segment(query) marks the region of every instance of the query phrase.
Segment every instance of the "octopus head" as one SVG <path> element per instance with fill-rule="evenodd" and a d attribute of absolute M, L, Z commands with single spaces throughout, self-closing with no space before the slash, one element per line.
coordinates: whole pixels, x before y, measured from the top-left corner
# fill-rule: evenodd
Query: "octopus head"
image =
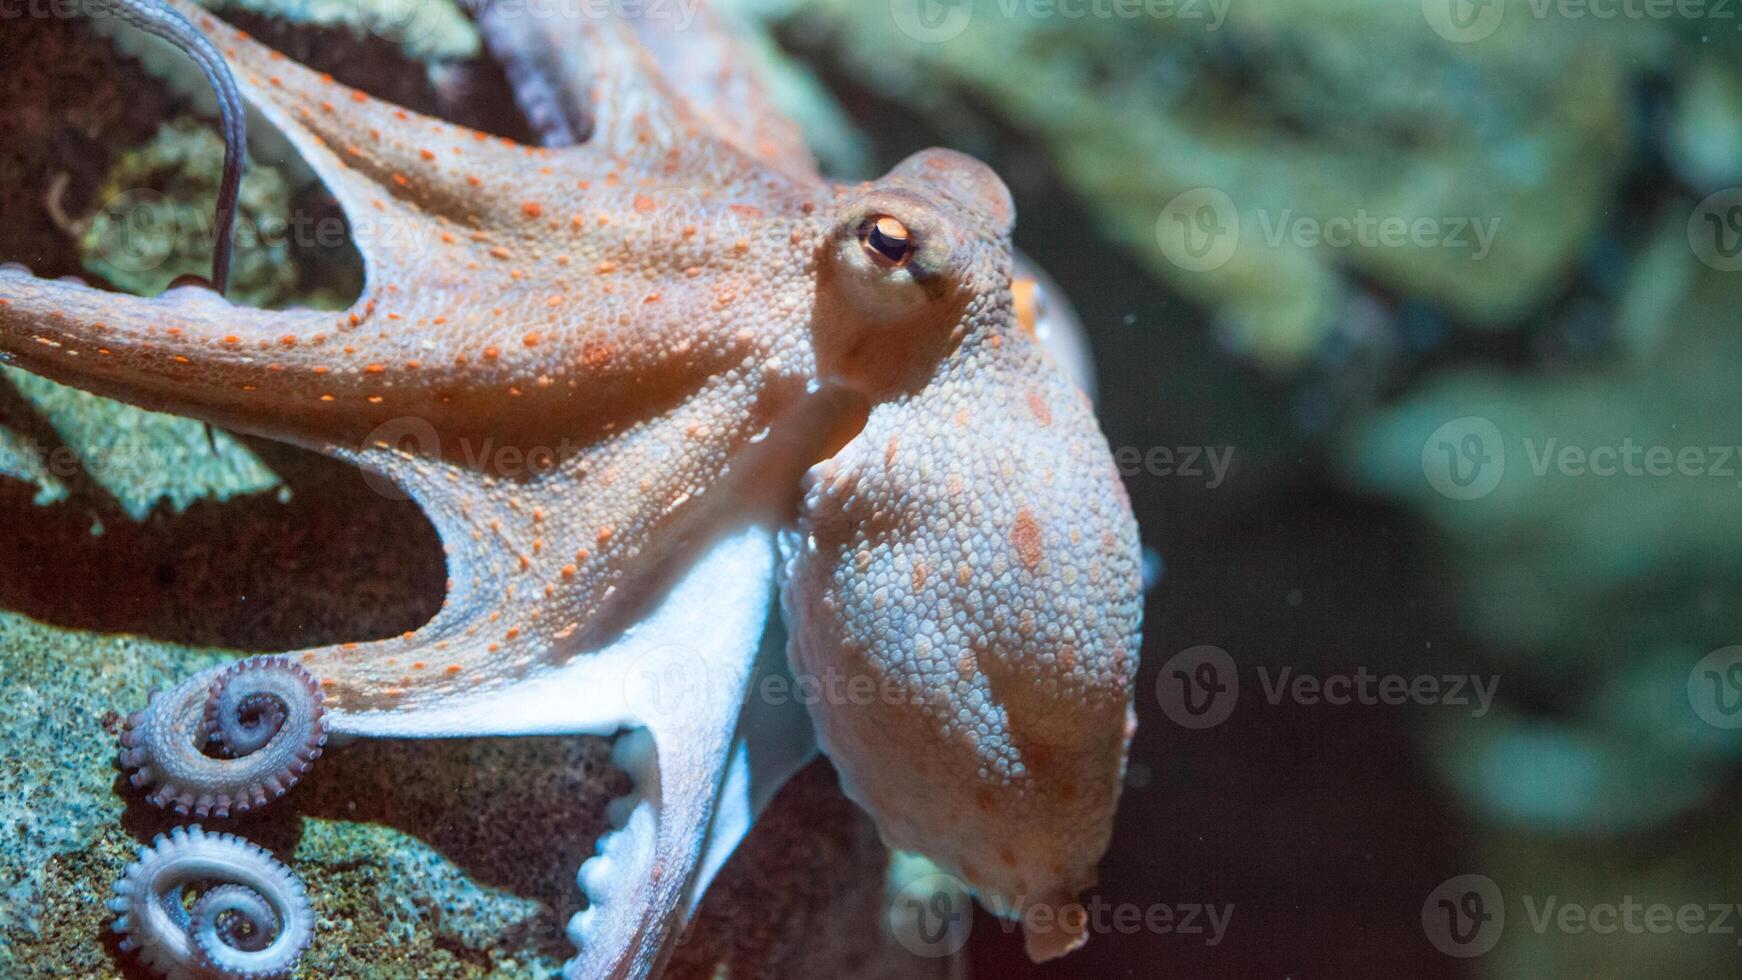
<path fill-rule="evenodd" d="M 807 474 L 800 523 L 789 541 L 783 594 L 795 673 L 813 692 L 812 719 L 849 795 L 869 811 L 889 845 L 922 853 L 964 880 L 995 913 L 1023 916 L 1029 953 L 1037 960 L 1063 955 L 1087 939 L 1077 893 L 1090 886 L 1109 839 L 1134 720 L 1131 700 L 1141 612 L 1138 536 L 1131 508 L 1089 403 L 1017 316 L 1011 290 L 1013 208 L 1007 190 L 987 168 L 958 154 L 930 150 L 843 205 L 821 270 L 816 325 L 819 368 L 825 380 L 861 393 L 866 403 L 862 429 Z"/>

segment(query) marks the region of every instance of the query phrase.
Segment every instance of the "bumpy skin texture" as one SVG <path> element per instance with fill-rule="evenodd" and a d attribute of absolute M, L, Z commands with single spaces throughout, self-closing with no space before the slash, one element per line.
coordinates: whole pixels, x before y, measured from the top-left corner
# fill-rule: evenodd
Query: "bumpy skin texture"
<path fill-rule="evenodd" d="M 798 472 L 832 454 L 833 492 L 812 492 L 785 596 L 800 667 L 885 677 L 923 700 L 917 709 L 818 704 L 815 721 L 848 780 L 892 841 L 938 857 L 996 900 L 1062 902 L 1088 882 L 1109 832 L 1128 733 L 1137 615 L 1136 530 L 1089 408 L 1025 329 L 1012 300 L 1009 192 L 985 166 L 947 150 L 918 154 L 878 182 L 854 186 L 823 182 L 755 90 L 707 98 L 700 77 L 660 69 L 687 40 L 607 17 L 498 20 L 489 31 L 573 57 L 549 82 L 582 144 L 552 149 L 519 146 L 389 106 L 297 65 L 178 0 L 172 0 L 225 52 L 246 98 L 295 145 L 344 206 L 367 268 L 365 293 L 347 312 L 245 310 L 199 288 L 143 300 L 0 268 L 0 354 L 38 373 L 129 401 L 314 448 L 365 467 L 418 501 L 444 541 L 450 576 L 448 600 L 433 621 L 403 637 L 296 653 L 321 683 L 334 733 L 434 736 L 517 732 L 515 716 L 492 707 L 518 695 L 549 732 L 552 713 L 574 712 L 572 731 L 615 731 L 617 710 L 588 712 L 646 674 L 621 654 L 676 567 L 750 569 L 765 586 L 773 569 L 746 551 L 716 567 L 695 550 L 798 493 Z M 639 759 L 637 814 L 580 880 L 596 903 L 571 931 L 585 946 L 570 976 L 643 975 L 659 967 L 723 782 L 744 688 L 703 684 L 678 720 L 636 717 L 654 736 Z M 756 645 L 686 637 L 744 660 L 723 673 L 746 686 Z M 724 573 L 711 589 L 761 609 L 756 590 Z M 1029 937 L 1037 957 L 1068 950 L 1076 934 Z"/>
<path fill-rule="evenodd" d="M 1033 917 L 1026 943 L 1037 961 L 1063 955 L 1087 938 L 1066 906 L 1095 879 L 1094 867 L 1107 845 L 1134 720 L 1131 708 L 1141 609 L 1139 539 L 1128 501 L 1085 395 L 1067 382 L 1035 339 L 1012 324 L 1003 188 L 959 160 L 932 154 L 903 166 L 890 182 L 925 190 L 933 222 L 965 232 L 948 262 L 955 275 L 923 319 L 954 316 L 953 348 L 922 377 L 905 374 L 880 396 L 859 436 L 810 473 L 783 594 L 796 673 L 818 679 L 812 717 L 849 795 L 870 812 L 890 845 L 922 852 L 969 883 L 997 911 L 1014 915 L 1039 902 L 1066 916 Z"/>

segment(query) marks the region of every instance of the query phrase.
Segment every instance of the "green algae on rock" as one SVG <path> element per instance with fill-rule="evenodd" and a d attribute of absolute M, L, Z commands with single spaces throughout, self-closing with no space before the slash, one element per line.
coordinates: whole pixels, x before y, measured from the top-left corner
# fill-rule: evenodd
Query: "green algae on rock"
<path fill-rule="evenodd" d="M 224 158 L 223 141 L 211 127 L 193 117 L 181 116 L 164 123 L 149 143 L 123 154 L 96 193 L 96 211 L 82 222 L 81 249 L 87 270 L 123 291 L 156 296 L 181 276 L 203 276 L 209 271 L 213 239 L 212 217 Z M 246 170 L 241 187 L 229 299 L 249 306 L 277 306 L 288 300 L 298 284 L 298 271 L 290 259 L 290 194 L 285 180 L 275 168 L 255 162 Z"/>
<path fill-rule="evenodd" d="M 1548 31 L 1519 16 L 1479 44 L 1455 44 L 1432 32 L 1419 4 L 1356 0 L 1305 5 L 1290 1 L 1172 6 L 1173 16 L 1054 16 L 1047 7 L 978 0 L 957 5 L 939 24 L 902 24 L 887 6 L 850 0 L 736 0 L 735 4 L 778 22 L 801 45 L 852 66 L 844 76 L 921 114 L 965 142 L 986 126 L 967 105 L 984 106 L 1045 148 L 1070 187 L 1092 205 L 1109 234 L 1146 259 L 1157 278 L 1212 311 L 1230 345 L 1275 368 L 1294 368 L 1312 353 L 1347 313 L 1351 274 L 1433 300 L 1473 327 L 1510 327 L 1557 288 L 1601 219 L 1630 149 L 1630 87 L 1641 72 L 1663 62 L 1672 46 L 1669 31 L 1657 25 L 1580 23 Z M 1406 229 L 1406 242 L 1356 235 L 1346 247 L 1330 244 L 1334 222 L 1359 223 L 1364 217 Z M 1208 248 L 1196 256 L 1181 247 L 1173 219 L 1190 220 Z M 1412 229 L 1425 221 L 1439 245 L 1420 247 Z"/>
<path fill-rule="evenodd" d="M 0 475 L 37 483 L 39 505 L 66 499 L 68 482 L 89 478 L 101 486 L 133 521 L 141 521 L 162 501 L 178 513 L 200 499 L 221 500 L 279 488 L 279 478 L 234 437 L 190 419 L 149 412 L 115 402 L 11 368 L 0 368 L 0 447 Z M 9 384 L 27 405 L 4 397 Z"/>

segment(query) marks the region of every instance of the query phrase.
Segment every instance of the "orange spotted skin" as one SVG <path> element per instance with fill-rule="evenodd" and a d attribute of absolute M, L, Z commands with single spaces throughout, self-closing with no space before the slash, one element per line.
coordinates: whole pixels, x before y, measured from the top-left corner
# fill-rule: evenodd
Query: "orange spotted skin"
<path fill-rule="evenodd" d="M 171 0 L 218 43 L 248 98 L 319 173 L 345 210 L 367 267 L 364 294 L 344 313 L 245 310 L 195 287 L 144 300 L 0 269 L 0 354 L 32 371 L 114 397 L 314 448 L 379 473 L 422 505 L 448 552 L 449 596 L 433 621 L 402 637 L 296 653 L 321 683 L 334 716 L 411 717 L 533 682 L 597 650 L 634 619 L 690 543 L 773 495 L 798 508 L 781 591 L 797 671 L 869 679 L 898 696 L 812 705 L 819 740 L 890 843 L 927 853 L 1004 911 L 1037 901 L 1062 908 L 1090 884 L 1109 837 L 1130 735 L 1141 601 L 1137 527 L 1091 406 L 1035 338 L 1033 293 L 1012 285 L 1014 208 L 1005 186 L 983 165 L 947 150 L 918 153 L 878 182 L 842 186 L 819 179 L 785 123 L 766 112 L 735 128 L 733 103 L 676 91 L 653 52 L 682 38 L 639 39 L 633 26 L 607 18 L 562 24 L 586 50 L 593 124 L 586 143 L 560 149 L 530 148 L 411 113 L 303 68 L 184 2 Z M 690 874 L 724 752 L 666 771 L 682 740 L 661 735 L 663 802 L 684 802 L 686 837 L 660 846 L 659 858 Z M 1036 959 L 1062 955 L 1085 939 L 1079 928 L 1028 934 Z M 642 966 L 656 965 L 660 931 L 631 924 Z M 721 739 L 731 735 L 741 697 L 722 697 Z M 668 925 L 677 888 L 648 913 Z"/>
<path fill-rule="evenodd" d="M 398 708 L 502 683 L 583 646 L 587 626 L 634 583 L 637 558 L 653 564 L 667 539 L 697 516 L 734 457 L 802 394 L 815 369 L 806 338 L 814 259 L 836 191 L 813 178 L 789 178 L 705 133 L 682 101 L 665 92 L 642 51 L 607 20 L 589 24 L 601 51 L 627 63 L 600 65 L 599 103 L 601 124 L 587 145 L 554 150 L 523 146 L 399 109 L 302 67 L 191 6 L 183 9 L 225 52 L 248 99 L 288 136 L 344 206 L 366 260 L 367 286 L 354 307 L 342 313 L 241 309 L 191 287 L 148 301 L 0 272 L 0 343 L 22 367 L 106 394 L 319 449 L 382 472 L 420 501 L 441 530 L 454 574 L 450 598 L 435 620 L 407 638 L 304 652 L 301 660 L 324 680 L 332 707 L 353 711 Z"/>

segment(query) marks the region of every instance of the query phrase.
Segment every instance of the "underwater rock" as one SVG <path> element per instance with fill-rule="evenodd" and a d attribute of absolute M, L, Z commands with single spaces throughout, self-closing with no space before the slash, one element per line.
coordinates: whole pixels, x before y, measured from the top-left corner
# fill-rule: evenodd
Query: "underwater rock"
<path fill-rule="evenodd" d="M 1734 66 L 1735 48 L 1731 45 L 1724 57 L 1703 54 L 1683 66 L 1669 125 L 1667 148 L 1669 157 L 1684 180 L 1702 190 L 1716 189 L 1742 181 L 1742 75 Z"/>
<path fill-rule="evenodd" d="M 1436 759 L 1476 811 L 1516 825 L 1583 834 L 1652 827 L 1707 800 L 1742 749 L 1742 735 L 1702 715 L 1689 683 L 1701 658 L 1742 638 L 1742 611 L 1731 598 L 1742 585 L 1737 494 L 1742 486 L 1742 452 L 1724 406 L 1734 395 L 1733 367 L 1742 351 L 1729 314 L 1742 299 L 1736 279 L 1695 265 L 1682 213 L 1680 250 L 1647 243 L 1619 307 L 1661 320 L 1648 342 L 1626 341 L 1607 362 L 1543 377 L 1472 368 L 1439 375 L 1347 433 L 1338 465 L 1352 487 L 1389 497 L 1432 527 L 1462 626 L 1502 671 L 1501 701 L 1554 710 L 1545 719 L 1503 727 L 1491 722 L 1435 732 Z M 1685 288 L 1671 295 L 1662 288 L 1668 266 Z M 1676 776 L 1674 793 L 1664 783 L 1665 772 Z"/>
<path fill-rule="evenodd" d="M 783 41 L 815 60 L 846 65 L 830 80 L 868 100 L 884 100 L 918 113 L 965 150 L 995 138 L 983 120 L 985 110 L 1045 148 L 1071 188 L 1095 209 L 1108 233 L 1145 258 L 1157 278 L 1213 312 L 1232 347 L 1284 369 L 1300 364 L 1338 324 L 1350 275 L 1438 302 L 1470 327 L 1507 328 L 1554 290 L 1601 218 L 1631 147 L 1631 85 L 1668 50 L 1666 31 L 1647 24 L 1553 24 L 1514 16 L 1482 43 L 1456 44 L 1432 32 L 1420 5 L 1358 0 L 1303 5 L 1286 0 L 1234 4 L 1168 5 L 1171 16 L 1066 16 L 1041 5 L 982 0 L 953 5 L 936 22 L 901 16 L 924 5 L 865 4 L 856 0 L 738 0 L 733 4 L 776 22 Z M 1345 248 L 1312 242 L 1313 231 L 1364 218 L 1409 227 L 1427 221 L 1435 246 L 1389 242 L 1376 231 Z"/>
<path fill-rule="evenodd" d="M 482 49 L 481 38 L 473 21 L 452 0 L 201 0 L 202 6 L 231 18 L 240 13 L 266 16 L 288 25 L 345 30 L 355 37 L 373 35 L 398 45 L 409 59 L 432 64 L 467 60 L 478 57 Z"/>
<path fill-rule="evenodd" d="M 199 499 L 223 500 L 279 487 L 278 477 L 232 436 L 187 418 L 148 412 L 50 382 L 17 369 L 0 367 L 0 476 L 32 482 L 38 487 L 37 504 L 47 506 L 67 499 L 71 488 L 88 479 L 103 489 L 132 521 L 141 521 L 162 501 L 179 513 Z"/>
<path fill-rule="evenodd" d="M 179 277 L 209 275 L 214 234 L 212 215 L 224 159 L 223 141 L 212 127 L 185 115 L 165 122 L 150 142 L 121 156 L 95 194 L 95 212 L 78 221 L 81 251 L 86 270 L 120 289 L 142 295 L 158 295 Z M 283 304 L 297 287 L 298 273 L 289 256 L 289 189 L 277 169 L 256 161 L 246 169 L 240 190 L 237 230 L 228 297 L 245 305 L 270 307 Z"/>

